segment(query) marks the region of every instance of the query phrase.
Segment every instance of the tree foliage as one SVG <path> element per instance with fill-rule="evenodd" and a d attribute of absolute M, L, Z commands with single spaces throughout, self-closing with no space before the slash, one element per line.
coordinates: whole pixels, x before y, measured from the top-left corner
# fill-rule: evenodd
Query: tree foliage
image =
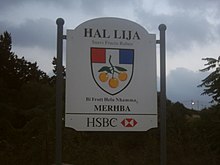
<path fill-rule="evenodd" d="M 51 84 L 55 84 L 56 79 L 57 75 L 57 59 L 58 58 L 54 57 L 52 63 L 54 67 L 53 72 L 54 75 L 50 78 L 50 82 Z M 66 69 L 63 65 L 62 68 L 62 75 L 65 80 L 66 74 Z"/>
<path fill-rule="evenodd" d="M 23 58 L 18 58 L 15 54 L 11 52 L 11 41 L 10 34 L 4 33 L 0 39 L 0 50 L 1 54 L 0 67 L 0 127 L 0 164 L 7 165 L 50 165 L 55 163 L 55 86 L 50 84 L 51 78 L 46 78 L 49 76 L 35 73 L 41 73 L 36 64 L 31 72 L 24 69 L 15 69 L 18 64 L 18 68 L 29 68 L 29 63 Z M 160 141 L 159 128 L 153 128 L 145 132 L 78 132 L 70 128 L 63 127 L 62 142 L 63 146 L 62 151 L 62 161 L 69 164 L 92 165 L 119 165 L 123 164 L 130 165 L 143 165 L 147 164 L 154 165 L 158 165 L 160 161 Z M 167 164 L 172 165 L 180 164 L 189 165 L 204 165 L 211 164 L 215 165 L 220 164 L 220 117 L 219 104 L 199 112 L 187 109 L 180 103 L 173 103 L 167 99 Z M 14 82 L 9 85 L 11 79 L 14 78 Z M 56 61 L 54 58 L 54 66 L 56 66 Z"/>
<path fill-rule="evenodd" d="M 220 57 L 219 55 L 218 59 L 211 58 L 207 58 L 201 59 L 206 61 L 208 62 L 204 65 L 207 66 L 199 71 L 203 72 L 207 72 L 213 70 L 206 78 L 202 80 L 202 83 L 197 87 L 205 87 L 204 91 L 203 91 L 202 95 L 207 95 L 212 96 L 213 101 L 217 102 L 219 105 L 220 101 Z"/>
<path fill-rule="evenodd" d="M 20 88 L 23 84 L 35 81 L 36 82 L 48 82 L 49 76 L 48 78 L 47 74 L 39 69 L 36 62 L 32 63 L 25 60 L 24 57 L 20 58 L 11 51 L 12 45 L 11 36 L 8 32 L 4 32 L 0 37 L 0 80 L 3 85 L 5 85 L 11 88 L 16 88 L 14 89 Z"/>

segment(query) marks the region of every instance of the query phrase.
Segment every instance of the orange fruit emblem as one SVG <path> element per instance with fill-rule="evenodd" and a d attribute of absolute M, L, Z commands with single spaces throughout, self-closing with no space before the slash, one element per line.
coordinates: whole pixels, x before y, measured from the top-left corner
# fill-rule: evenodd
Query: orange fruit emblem
<path fill-rule="evenodd" d="M 120 72 L 118 75 L 119 80 L 121 81 L 125 81 L 127 78 L 127 73 L 123 72 Z"/>
<path fill-rule="evenodd" d="M 111 78 L 109 81 L 109 86 L 112 88 L 117 88 L 119 84 L 119 82 L 117 78 Z"/>
<path fill-rule="evenodd" d="M 120 82 L 122 81 L 126 81 L 128 77 L 128 74 L 126 73 L 127 69 L 122 67 L 113 65 L 111 61 L 111 57 L 112 57 L 110 54 L 109 59 L 109 65 L 111 66 L 105 65 L 107 66 L 103 66 L 97 71 L 100 72 L 99 76 L 99 80 L 104 83 L 108 81 L 108 83 L 109 87 L 113 88 L 117 88 L 118 87 Z M 109 80 L 109 75 L 108 75 L 109 73 L 111 77 Z M 118 74 L 116 79 L 115 74 Z"/>
<path fill-rule="evenodd" d="M 99 78 L 101 82 L 106 82 L 108 79 L 109 78 L 108 73 L 104 72 L 102 72 L 99 74 Z"/>

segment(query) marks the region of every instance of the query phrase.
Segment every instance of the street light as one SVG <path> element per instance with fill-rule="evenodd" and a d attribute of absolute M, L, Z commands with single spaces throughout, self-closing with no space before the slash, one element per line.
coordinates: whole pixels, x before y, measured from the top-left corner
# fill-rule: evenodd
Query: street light
<path fill-rule="evenodd" d="M 193 100 L 191 102 L 192 108 L 192 110 L 195 103 Z"/>

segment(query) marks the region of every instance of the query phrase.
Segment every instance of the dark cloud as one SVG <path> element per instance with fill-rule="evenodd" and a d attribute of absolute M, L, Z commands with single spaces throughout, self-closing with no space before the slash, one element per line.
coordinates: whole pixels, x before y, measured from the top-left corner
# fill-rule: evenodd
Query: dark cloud
<path fill-rule="evenodd" d="M 167 94 L 168 98 L 175 102 L 177 101 L 181 102 L 185 104 L 191 102 L 189 101 L 194 100 L 204 104 L 207 104 L 208 106 L 208 102 L 211 101 L 211 98 L 207 96 L 201 96 L 202 91 L 203 93 L 203 88 L 199 88 L 197 87 L 201 82 L 201 80 L 205 78 L 207 75 L 207 73 L 197 72 L 192 71 L 185 68 L 178 68 L 176 69 L 171 71 L 167 77 Z"/>
<path fill-rule="evenodd" d="M 3 10 L 7 10 L 7 8 L 12 6 L 16 6 L 20 4 L 22 5 L 23 3 L 29 1 L 27 0 L 23 0 L 19 1 L 15 0 L 6 0 L 8 1 L 4 0 L 0 0 L 0 5 L 1 3 L 0 8 L 1 12 Z"/>
<path fill-rule="evenodd" d="M 89 14 L 101 14 L 103 12 L 104 8 L 105 1 L 101 0 L 96 0 L 95 4 L 94 1 L 82 0 L 80 4 L 81 9 L 86 13 Z"/>
<path fill-rule="evenodd" d="M 194 41 L 204 44 L 202 43 L 210 42 L 214 42 L 219 39 L 220 33 L 219 23 L 220 5 L 220 1 L 218 0 L 200 0 L 196 1 L 188 0 L 167 0 L 168 4 L 172 7 L 177 11 L 182 11 L 179 13 L 184 13 L 188 15 L 192 18 L 191 21 L 193 24 L 191 25 L 195 25 L 197 26 L 193 26 L 193 28 L 190 34 L 192 36 L 198 39 Z M 181 22 L 184 23 L 188 18 L 187 16 L 185 20 L 185 21 Z M 187 32 L 190 29 L 186 29 Z"/>
<path fill-rule="evenodd" d="M 106 7 L 107 8 L 114 6 L 120 6 L 124 7 L 130 5 L 128 4 L 132 4 L 136 3 L 132 0 L 126 0 L 126 4 L 124 1 L 114 0 L 108 1 L 110 0 L 67 0 L 63 1 L 59 0 L 0 0 L 0 12 L 3 11 L 7 11 L 8 8 L 13 7 L 17 7 L 21 6 L 25 4 L 30 4 L 31 6 L 34 2 L 34 4 L 39 4 L 55 6 L 57 8 L 61 7 L 66 10 L 67 9 L 69 10 L 78 9 L 80 8 L 84 13 L 91 14 L 102 14 Z"/>
<path fill-rule="evenodd" d="M 94 0 L 96 1 L 88 0 L 80 0 L 80 6 L 82 10 L 83 11 L 88 14 L 97 15 L 101 14 L 102 15 L 106 10 L 109 11 L 108 15 L 114 15 L 114 8 L 116 8 L 120 6 L 122 10 L 130 5 L 135 5 L 133 4 L 137 3 L 132 0 L 126 0 L 126 4 L 124 1 L 114 0 Z M 108 10 L 111 9 L 112 7 L 112 10 Z"/>
<path fill-rule="evenodd" d="M 180 9 L 186 10 L 190 10 L 191 12 L 196 10 L 200 10 L 204 12 L 210 9 L 211 7 L 211 9 L 218 8 L 220 4 L 220 1 L 218 0 L 199 0 L 195 1 L 191 0 L 168 0 L 166 1 L 170 4 L 169 5 L 176 7 Z"/>
<path fill-rule="evenodd" d="M 203 45 L 213 40 L 214 38 L 212 31 L 209 30 L 213 28 L 212 27 L 207 21 L 207 20 L 201 17 L 193 16 L 186 14 L 182 14 L 184 15 L 175 15 L 171 17 L 169 17 L 169 19 L 167 23 L 168 29 L 167 33 L 169 38 L 170 44 L 168 45 L 171 51 L 172 50 L 187 49 L 191 47 L 193 43 L 198 43 L 201 45 Z"/>
<path fill-rule="evenodd" d="M 79 0 L 73 0 L 75 1 L 69 0 L 65 0 L 65 2 L 60 0 L 0 0 L 0 13 L 6 11 L 11 8 L 16 8 L 24 5 L 25 4 L 30 4 L 30 5 L 34 3 L 37 4 L 44 4 L 44 6 L 50 5 L 52 6 L 56 6 L 58 8 L 60 7 L 65 8 L 69 8 L 71 5 L 72 9 L 75 5 L 74 4 L 78 3 Z"/>
<path fill-rule="evenodd" d="M 174 14 L 170 15 L 162 14 L 153 14 L 152 12 L 148 12 L 143 9 L 136 11 L 138 17 L 140 22 L 147 28 L 150 29 L 147 31 L 157 31 L 158 33 L 158 26 L 162 23 L 166 24 L 167 28 L 167 46 L 169 51 L 176 51 L 190 49 L 193 43 L 205 44 L 206 43 L 212 41 L 214 37 L 213 32 L 211 29 L 214 28 L 210 24 L 206 19 L 206 18 L 198 16 L 199 15 L 193 15 L 189 13 L 182 12 L 178 12 Z"/>
<path fill-rule="evenodd" d="M 9 22 L 0 22 L 0 24 L 1 34 L 3 31 L 7 31 L 12 34 L 13 45 L 19 46 L 30 47 L 38 46 L 44 48 L 55 49 L 56 43 L 56 22 L 48 19 L 39 19 L 37 20 L 27 20 L 23 23 L 18 26 L 13 25 Z"/>

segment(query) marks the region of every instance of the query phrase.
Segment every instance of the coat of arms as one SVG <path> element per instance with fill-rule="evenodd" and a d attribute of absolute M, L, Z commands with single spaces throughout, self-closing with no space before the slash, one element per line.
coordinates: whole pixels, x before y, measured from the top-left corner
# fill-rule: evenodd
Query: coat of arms
<path fill-rule="evenodd" d="M 132 49 L 127 49 L 105 48 L 96 48 L 92 47 L 91 50 L 91 67 L 92 75 L 96 83 L 102 90 L 111 95 L 115 95 L 119 93 L 125 89 L 129 84 L 131 80 L 133 75 L 134 63 L 134 50 Z"/>

